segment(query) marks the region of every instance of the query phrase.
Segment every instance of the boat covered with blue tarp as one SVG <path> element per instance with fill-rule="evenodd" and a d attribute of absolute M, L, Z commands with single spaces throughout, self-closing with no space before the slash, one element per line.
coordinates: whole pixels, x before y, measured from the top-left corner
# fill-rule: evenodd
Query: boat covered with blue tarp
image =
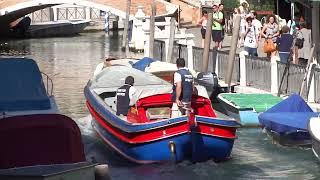
<path fill-rule="evenodd" d="M 35 61 L 30 59 L 16 58 L 1 58 L 0 63 L 0 80 L 2 84 L 2 88 L 0 88 L 0 111 L 10 111 L 33 110 L 42 110 L 50 108 L 50 100 L 47 94 L 46 89 L 42 80 L 41 73 Z"/>
<path fill-rule="evenodd" d="M 262 126 L 267 132 L 267 133 L 271 134 L 273 138 L 283 145 L 310 145 L 311 143 L 310 134 L 309 136 L 308 127 L 309 119 L 312 117 L 317 117 L 319 114 L 319 112 L 314 112 L 306 102 L 300 96 L 296 94 L 292 94 L 291 96 L 277 104 L 268 110 L 263 113 L 259 115 L 259 121 Z"/>

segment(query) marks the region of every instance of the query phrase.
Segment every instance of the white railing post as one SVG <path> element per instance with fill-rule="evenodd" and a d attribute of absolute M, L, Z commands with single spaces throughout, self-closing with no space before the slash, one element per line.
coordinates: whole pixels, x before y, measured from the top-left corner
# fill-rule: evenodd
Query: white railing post
<path fill-rule="evenodd" d="M 146 16 L 144 12 L 143 11 L 143 6 L 137 6 L 138 9 L 135 15 L 135 19 L 133 21 L 133 27 L 131 43 L 133 44 L 136 50 L 143 50 L 144 48 L 145 34 L 143 30 L 143 19 L 146 19 Z"/>
<path fill-rule="evenodd" d="M 248 52 L 246 51 L 242 51 L 239 53 L 240 61 L 240 86 L 245 86 L 247 85 L 246 74 L 246 55 L 248 55 Z"/>
<path fill-rule="evenodd" d="M 146 19 L 145 23 L 144 23 L 142 28 L 144 32 L 145 36 L 144 41 L 144 57 L 149 57 L 149 53 L 150 45 L 149 47 L 150 41 L 150 29 L 149 24 L 150 18 L 146 18 Z"/>
<path fill-rule="evenodd" d="M 271 58 L 271 93 L 273 94 L 277 94 L 278 92 L 278 72 L 279 74 L 278 69 L 278 65 L 277 61 L 273 58 Z"/>
<path fill-rule="evenodd" d="M 216 61 L 215 72 L 218 78 L 219 76 L 218 77 L 219 71 L 219 52 L 217 52 L 216 57 Z"/>
<path fill-rule="evenodd" d="M 57 21 L 58 19 L 58 8 L 54 7 L 52 7 L 53 17 L 53 21 Z"/>
<path fill-rule="evenodd" d="M 187 37 L 187 41 L 186 39 L 187 43 L 188 57 L 188 68 L 190 69 L 194 69 L 193 64 L 193 51 L 194 41 L 191 39 Z"/>
<path fill-rule="evenodd" d="M 90 14 L 91 8 L 90 7 L 86 7 L 85 10 L 85 16 L 86 20 L 90 20 L 91 18 L 91 12 Z"/>

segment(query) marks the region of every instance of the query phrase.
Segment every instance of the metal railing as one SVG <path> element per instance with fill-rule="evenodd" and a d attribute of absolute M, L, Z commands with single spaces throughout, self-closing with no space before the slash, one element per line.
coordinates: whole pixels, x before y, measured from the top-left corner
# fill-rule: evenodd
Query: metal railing
<path fill-rule="evenodd" d="M 166 61 L 166 57 L 165 42 L 163 41 L 158 40 L 154 40 L 154 44 L 153 48 L 154 47 L 153 51 L 154 59 L 160 61 Z"/>
<path fill-rule="evenodd" d="M 199 47 L 193 47 L 192 52 L 193 50 L 193 64 L 194 70 L 199 71 L 199 72 L 203 71 L 202 69 L 203 55 L 204 49 Z M 215 70 L 215 66 L 213 64 L 214 60 L 216 60 L 217 51 L 210 49 L 208 65 L 208 71 L 210 72 L 214 72 Z"/>
<path fill-rule="evenodd" d="M 186 66 L 188 66 L 188 50 L 186 45 L 185 45 L 174 43 L 173 48 L 172 60 L 174 60 L 171 62 L 175 63 L 175 60 L 178 58 L 184 58 L 186 63 Z"/>
<path fill-rule="evenodd" d="M 226 78 L 225 75 L 227 71 L 228 62 L 228 58 L 229 54 L 227 52 L 217 51 L 218 70 L 218 78 L 220 79 L 224 79 Z M 237 54 L 234 60 L 234 65 L 232 75 L 232 82 L 239 82 L 240 80 L 240 59 L 238 55 Z"/>
<path fill-rule="evenodd" d="M 282 83 L 280 90 L 281 94 L 284 94 L 289 95 L 293 93 L 297 93 L 299 94 L 302 83 L 306 70 L 304 66 L 297 65 L 293 64 L 290 64 L 288 70 L 285 74 L 284 73 L 285 68 L 288 65 L 280 62 L 276 62 L 278 63 L 278 87 L 280 87 L 280 85 L 283 74 L 284 74 L 283 82 Z M 306 84 L 303 91 L 304 92 L 301 96 L 305 99 L 307 99 L 306 94 L 306 90 L 307 84 Z"/>
<path fill-rule="evenodd" d="M 265 58 L 254 57 L 250 56 L 246 56 L 245 62 L 246 66 L 246 81 L 248 86 L 251 86 L 260 89 L 268 91 L 270 91 L 271 87 L 271 64 L 269 60 Z"/>
<path fill-rule="evenodd" d="M 44 22 L 50 21 L 50 17 L 52 16 L 51 13 L 52 13 L 50 9 L 51 8 L 44 8 L 46 9 L 42 9 L 34 12 L 30 14 L 27 15 L 31 18 L 31 22 L 33 23 Z"/>
<path fill-rule="evenodd" d="M 195 71 L 202 71 L 202 64 L 203 52 L 203 48 L 195 47 L 192 48 L 193 54 L 192 52 L 193 56 L 193 66 Z"/>
<path fill-rule="evenodd" d="M 45 73 L 41 72 L 42 76 L 42 78 L 44 85 L 45 86 L 47 95 L 52 96 L 53 92 L 53 82 L 51 78 Z"/>
<path fill-rule="evenodd" d="M 66 20 L 81 19 L 85 19 L 86 17 L 85 7 L 69 7 L 65 8 L 59 8 L 57 9 L 58 13 L 57 12 L 58 16 L 58 20 Z"/>
<path fill-rule="evenodd" d="M 320 69 L 318 68 L 316 68 L 314 72 L 315 84 L 315 101 L 316 103 L 320 103 Z"/>

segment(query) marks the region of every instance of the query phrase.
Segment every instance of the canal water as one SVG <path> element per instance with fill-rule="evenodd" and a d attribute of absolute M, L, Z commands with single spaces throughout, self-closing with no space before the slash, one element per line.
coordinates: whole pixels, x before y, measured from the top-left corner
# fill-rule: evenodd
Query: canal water
<path fill-rule="evenodd" d="M 195 164 L 185 161 L 177 164 L 171 163 L 166 163 L 146 165 L 134 165 L 124 160 L 115 153 L 108 149 L 99 138 L 97 138 L 90 125 L 91 120 L 85 104 L 83 89 L 88 80 L 92 75 L 95 67 L 104 57 L 111 56 L 116 56 L 121 57 L 123 54 L 119 48 L 121 41 L 121 36 L 117 34 L 106 34 L 102 32 L 98 33 L 83 34 L 75 37 L 51 38 L 20 40 L 9 40 L 0 42 L 0 56 L 19 56 L 28 57 L 36 60 L 41 70 L 47 74 L 53 79 L 54 85 L 54 93 L 61 113 L 65 114 L 73 118 L 78 124 L 81 129 L 88 159 L 103 163 L 109 164 L 111 178 L 117 180 L 128 180 L 135 179 L 139 180 L 148 179 L 158 180 L 171 179 L 175 180 L 214 179 L 320 179 L 320 167 L 318 162 L 312 153 L 312 149 L 290 148 L 281 146 L 273 143 L 271 139 L 259 129 L 240 129 L 237 134 L 238 138 L 235 142 L 231 159 L 225 162 L 217 163 L 210 161 Z"/>

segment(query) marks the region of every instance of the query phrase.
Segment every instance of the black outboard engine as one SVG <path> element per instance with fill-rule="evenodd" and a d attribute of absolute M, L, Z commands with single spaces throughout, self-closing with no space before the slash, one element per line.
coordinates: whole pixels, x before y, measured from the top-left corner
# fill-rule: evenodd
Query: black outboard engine
<path fill-rule="evenodd" d="M 215 73 L 207 72 L 200 72 L 195 80 L 196 83 L 205 87 L 207 91 L 210 98 L 211 99 L 215 98 L 215 97 L 219 92 L 218 93 L 219 89 L 218 78 L 216 74 Z"/>

